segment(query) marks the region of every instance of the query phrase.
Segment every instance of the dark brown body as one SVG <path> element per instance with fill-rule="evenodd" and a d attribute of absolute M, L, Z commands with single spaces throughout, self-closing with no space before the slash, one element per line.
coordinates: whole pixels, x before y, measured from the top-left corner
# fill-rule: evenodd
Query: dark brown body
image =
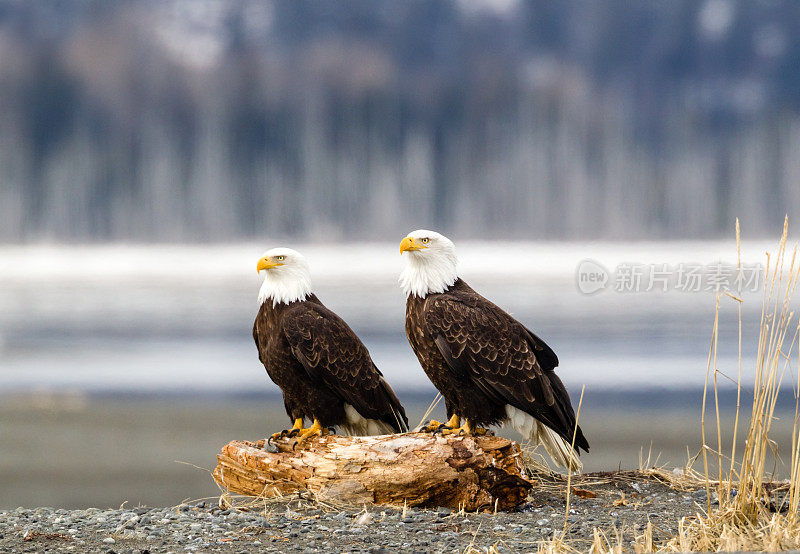
<path fill-rule="evenodd" d="M 565 387 L 553 370 L 558 364 L 558 357 L 545 343 L 507 313 L 474 291 L 459 278 L 447 291 L 428 295 L 423 299 L 410 295 L 407 300 L 406 327 L 407 337 L 425 372 L 444 398 L 448 414 L 467 418 L 479 427 L 497 424 L 506 419 L 506 405 L 510 405 L 529 414 L 552 429 L 571 444 L 576 418 Z M 578 426 L 575 447 L 588 450 L 589 445 Z"/>
<path fill-rule="evenodd" d="M 403 408 L 396 396 L 372 361 L 366 348 L 345 322 L 321 303 L 314 294 L 305 300 L 273 306 L 270 300 L 262 303 L 254 323 L 253 335 L 259 354 L 269 376 L 282 390 L 287 414 L 292 421 L 298 418 L 318 419 L 324 427 L 349 426 L 344 404 L 352 405 L 363 418 L 382 422 L 395 432 L 407 430 L 407 419 Z"/>

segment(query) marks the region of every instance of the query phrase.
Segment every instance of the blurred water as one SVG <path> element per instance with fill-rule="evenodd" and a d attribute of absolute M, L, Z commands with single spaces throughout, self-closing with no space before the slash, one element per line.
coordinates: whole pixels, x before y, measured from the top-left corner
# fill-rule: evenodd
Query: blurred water
<path fill-rule="evenodd" d="M 254 264 L 266 245 L 238 244 L 206 246 L 49 246 L 0 248 L 0 392 L 67 391 L 170 393 L 267 392 L 276 390 L 266 377 L 250 337 L 259 281 Z M 560 374 L 570 388 L 585 384 L 592 388 L 698 387 L 703 385 L 714 311 L 714 293 L 658 292 L 622 293 L 608 290 L 589 296 L 579 293 L 574 279 L 579 261 L 590 258 L 611 269 L 621 262 L 663 263 L 735 261 L 735 246 L 731 242 L 611 243 L 521 243 L 459 242 L 462 275 L 473 287 L 515 315 L 549 343 L 561 358 Z M 404 338 L 404 300 L 396 282 L 402 261 L 396 244 L 335 243 L 296 246 L 309 257 L 318 296 L 346 319 L 366 343 L 379 367 L 398 390 L 431 388 Z M 723 298 L 719 367 L 733 376 L 736 372 L 736 315 L 734 302 Z M 745 376 L 751 359 L 761 305 L 759 297 L 750 293 L 744 301 Z M 757 262 L 768 245 L 749 243 L 743 249 L 746 262 Z"/>

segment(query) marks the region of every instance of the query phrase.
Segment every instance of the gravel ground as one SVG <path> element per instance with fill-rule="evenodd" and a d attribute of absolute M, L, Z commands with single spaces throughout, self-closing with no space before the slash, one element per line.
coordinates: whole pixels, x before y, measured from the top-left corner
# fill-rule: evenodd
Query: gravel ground
<path fill-rule="evenodd" d="M 250 511 L 223 510 L 213 501 L 205 501 L 168 508 L 95 509 L 77 510 L 42 508 L 0 511 L 0 552 L 231 552 L 250 552 L 257 550 L 276 552 L 395 552 L 461 552 L 471 546 L 484 550 L 492 546 L 510 551 L 535 551 L 537 541 L 563 528 L 565 507 L 564 488 L 556 483 L 543 483 L 534 489 L 526 504 L 515 513 L 457 513 L 446 508 L 419 510 L 378 507 L 337 510 L 298 498 L 270 502 Z M 588 545 L 594 526 L 613 533 L 613 526 L 622 529 L 625 543 L 642 533 L 648 521 L 653 522 L 655 539 L 673 535 L 680 517 L 693 515 L 700 504 L 705 504 L 705 491 L 675 491 L 659 482 L 631 472 L 582 475 L 575 484 L 578 488 L 570 503 L 570 536 L 577 546 Z"/>

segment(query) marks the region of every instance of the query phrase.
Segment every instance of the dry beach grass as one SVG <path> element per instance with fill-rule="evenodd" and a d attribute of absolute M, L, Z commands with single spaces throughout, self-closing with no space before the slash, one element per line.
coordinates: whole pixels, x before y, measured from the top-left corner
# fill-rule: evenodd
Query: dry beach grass
<path fill-rule="evenodd" d="M 663 549 L 675 551 L 789 550 L 800 548 L 800 525 L 798 507 L 800 488 L 800 442 L 798 438 L 798 410 L 800 395 L 800 362 L 794 371 L 790 371 L 800 325 L 790 304 L 800 276 L 797 245 L 793 248 L 787 262 L 788 217 L 775 256 L 767 255 L 765 281 L 752 400 L 752 410 L 743 450 L 737 458 L 737 441 L 731 441 L 727 476 L 723 471 L 725 452 L 720 431 L 717 377 L 722 374 L 716 364 L 719 303 L 723 293 L 740 304 L 740 299 L 728 292 L 717 294 L 717 314 L 709 357 L 708 374 L 713 376 L 717 439 L 715 447 L 706 443 L 706 424 L 703 416 L 703 458 L 706 490 L 715 493 L 720 505 L 712 510 L 709 493 L 706 511 L 681 526 L 678 535 L 663 545 Z M 795 375 L 793 390 L 796 401 L 788 482 L 776 490 L 774 483 L 767 482 L 770 461 L 778 464 L 777 445 L 770 435 L 777 399 L 787 373 Z M 708 455 L 717 456 L 717 480 L 709 474 Z M 739 345 L 738 390 L 742 390 L 741 363 L 741 331 Z M 736 422 L 738 426 L 740 407 L 737 401 Z M 740 236 L 737 221 L 737 245 Z"/>
<path fill-rule="evenodd" d="M 641 470 L 665 481 L 675 488 L 703 486 L 706 491 L 704 507 L 693 516 L 680 518 L 674 537 L 654 541 L 652 525 L 649 521 L 643 533 L 636 535 L 630 546 L 636 552 L 778 551 L 800 549 L 800 375 L 800 360 L 795 356 L 800 330 L 800 323 L 793 312 L 791 302 L 800 277 L 800 261 L 797 247 L 787 250 L 788 221 L 787 217 L 776 255 L 766 254 L 766 269 L 750 419 L 742 448 L 738 449 L 738 430 L 746 386 L 742 381 L 742 349 L 741 296 L 726 290 L 718 291 L 701 417 L 702 449 L 698 456 L 690 460 L 683 472 L 670 472 L 656 468 Z M 736 409 L 734 413 L 733 436 L 728 447 L 724 444 L 719 396 L 719 379 L 735 379 L 717 366 L 720 302 L 728 300 L 739 303 L 739 326 Z M 778 446 L 770 433 L 776 418 L 776 402 L 787 375 L 792 376 L 795 407 L 790 456 L 788 463 L 789 480 L 775 483 L 768 478 L 777 465 L 783 463 L 778 453 Z M 595 527 L 590 552 L 621 552 L 627 549 L 620 529 L 603 530 Z M 570 540 L 565 521 L 565 529 L 537 545 L 540 552 L 576 552 L 582 549 Z M 738 220 L 736 227 L 737 247 L 741 261 L 740 234 Z M 692 467 L 699 457 L 702 461 L 702 474 Z M 705 418 L 713 402 L 712 421 Z M 568 508 L 564 519 L 569 518 Z"/>

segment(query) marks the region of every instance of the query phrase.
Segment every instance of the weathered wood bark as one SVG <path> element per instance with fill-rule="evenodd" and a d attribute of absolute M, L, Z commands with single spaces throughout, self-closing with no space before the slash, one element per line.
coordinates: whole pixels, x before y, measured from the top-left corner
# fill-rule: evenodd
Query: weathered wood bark
<path fill-rule="evenodd" d="M 508 510 L 521 503 L 532 485 L 525 477 L 521 461 L 521 449 L 517 443 L 501 437 L 446 437 L 424 433 L 369 437 L 350 437 L 334 435 L 312 439 L 297 451 L 292 453 L 289 440 L 281 440 L 275 453 L 264 451 L 264 440 L 256 442 L 234 441 L 223 447 L 213 474 L 216 481 L 231 492 L 253 496 L 277 496 L 305 490 L 311 492 L 319 499 L 354 504 L 366 503 L 417 506 L 444 506 L 469 510 L 493 509 Z"/>

